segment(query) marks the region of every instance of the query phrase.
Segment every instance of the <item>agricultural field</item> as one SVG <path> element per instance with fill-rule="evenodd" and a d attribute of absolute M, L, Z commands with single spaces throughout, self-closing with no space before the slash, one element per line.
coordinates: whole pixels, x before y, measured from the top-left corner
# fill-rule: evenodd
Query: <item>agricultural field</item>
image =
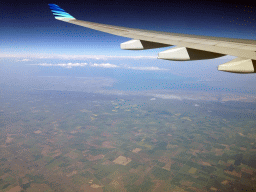
<path fill-rule="evenodd" d="M 157 191 L 190 191 L 256 191 L 256 116 L 255 111 L 256 103 L 248 102 L 229 101 L 225 102 L 213 101 L 153 99 L 145 96 L 118 96 L 73 92 L 47 91 L 37 91 L 28 93 L 19 94 L 11 93 L 0 100 L 0 191 L 6 192 L 17 191 L 69 191 Z"/>

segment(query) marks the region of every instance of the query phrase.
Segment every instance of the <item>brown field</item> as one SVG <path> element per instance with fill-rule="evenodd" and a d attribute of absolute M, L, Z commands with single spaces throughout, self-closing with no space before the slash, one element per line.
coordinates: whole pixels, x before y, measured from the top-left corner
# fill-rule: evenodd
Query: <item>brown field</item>
<path fill-rule="evenodd" d="M 142 150 L 140 148 L 136 148 L 132 150 L 133 153 L 137 153 Z"/>
<path fill-rule="evenodd" d="M 232 172 L 227 170 L 224 171 L 224 172 L 231 175 L 238 177 L 242 178 L 241 177 L 241 173 L 237 173 L 234 169 Z"/>
<path fill-rule="evenodd" d="M 67 175 L 65 176 L 70 177 L 74 175 L 77 174 L 77 171 L 72 171 L 72 172 L 67 174 Z"/>
<path fill-rule="evenodd" d="M 45 156 L 49 153 L 50 153 L 50 152 L 52 148 L 53 147 L 51 147 L 48 145 L 41 145 L 42 149 L 43 148 L 41 153 L 44 157 Z"/>
<path fill-rule="evenodd" d="M 101 188 L 102 186 L 95 184 L 93 184 L 89 187 L 96 188 Z"/>
<path fill-rule="evenodd" d="M 102 147 L 105 148 L 116 148 L 113 146 L 113 142 L 109 141 L 105 141 L 102 143 Z"/>
<path fill-rule="evenodd" d="M 253 175 L 254 171 L 250 169 L 242 168 L 241 171 L 249 174 Z"/>
<path fill-rule="evenodd" d="M 50 157 L 54 158 L 61 155 L 63 153 L 59 150 L 61 149 L 57 149 L 54 151 L 53 152 L 54 154 Z"/>
<path fill-rule="evenodd" d="M 7 136 L 6 141 L 7 144 L 12 142 L 13 140 L 13 138 L 9 137 L 8 138 Z"/>
<path fill-rule="evenodd" d="M 23 189 L 19 186 L 15 186 L 17 187 L 14 187 L 7 191 L 8 192 L 19 192 Z"/>
<path fill-rule="evenodd" d="M 127 165 L 130 161 L 131 163 L 131 159 L 123 156 L 120 156 L 113 161 L 113 162 L 117 164 L 123 165 Z"/>
<path fill-rule="evenodd" d="M 191 185 L 195 182 L 186 181 L 183 181 L 182 180 L 181 185 L 188 186 L 193 186 Z"/>
<path fill-rule="evenodd" d="M 36 192 L 34 191 L 41 192 L 48 191 L 52 191 L 48 185 L 44 184 L 34 184 L 34 183 L 30 185 L 32 186 L 25 191 L 30 192 Z"/>
<path fill-rule="evenodd" d="M 95 156 L 88 154 L 90 155 L 86 156 L 86 159 L 90 160 L 88 161 L 93 161 L 97 160 L 102 159 L 105 157 L 103 156 L 105 155 L 101 154 Z"/>
<path fill-rule="evenodd" d="M 79 156 L 76 152 L 72 151 L 68 153 L 64 156 L 71 158 L 71 159 L 75 159 Z"/>
<path fill-rule="evenodd" d="M 162 168 L 169 171 L 171 170 L 171 162 L 167 163 L 166 164 L 163 168 L 162 166 Z"/>
<path fill-rule="evenodd" d="M 224 152 L 223 151 L 223 149 L 219 149 L 216 148 L 212 151 L 215 152 L 216 157 L 217 156 L 221 156 Z"/>
<path fill-rule="evenodd" d="M 227 180 L 225 180 L 221 182 L 221 184 L 226 185 L 230 182 Z"/>
<path fill-rule="evenodd" d="M 211 166 L 211 164 L 207 162 L 205 162 L 201 160 L 197 162 L 199 163 L 197 164 L 200 164 L 206 166 Z"/>

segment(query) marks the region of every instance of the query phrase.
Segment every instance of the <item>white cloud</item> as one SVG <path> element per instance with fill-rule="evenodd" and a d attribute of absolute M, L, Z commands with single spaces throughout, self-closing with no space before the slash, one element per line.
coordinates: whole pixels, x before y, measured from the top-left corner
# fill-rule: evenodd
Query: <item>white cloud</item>
<path fill-rule="evenodd" d="M 181 100 L 183 99 L 179 96 L 174 95 L 170 94 L 155 94 L 154 97 L 165 99 L 176 99 Z"/>
<path fill-rule="evenodd" d="M 113 64 L 107 63 L 97 64 L 95 63 L 89 66 L 96 67 L 109 68 L 116 68 L 120 66 L 118 66 Z"/>
<path fill-rule="evenodd" d="M 116 59 L 157 59 L 157 56 L 127 56 L 109 55 L 69 55 L 51 54 L 43 54 L 33 55 L 25 54 L 27 55 L 21 54 L 16 54 L 0 53 L 0 57 L 15 58 L 27 58 L 32 59 L 30 58 L 37 59 L 76 59 L 74 60 L 83 59 L 95 59 L 99 60 Z"/>
<path fill-rule="evenodd" d="M 169 70 L 167 69 L 162 68 L 151 66 L 153 67 L 133 67 L 125 65 L 123 66 L 119 66 L 114 64 L 106 63 L 99 63 L 101 64 L 95 63 L 91 64 L 83 63 L 73 63 L 55 64 L 43 63 L 41 64 L 30 64 L 32 65 L 36 65 L 48 67 L 50 66 L 63 67 L 67 68 L 78 67 L 90 66 L 91 67 L 109 68 L 121 68 L 126 69 L 139 70 L 148 71 L 152 71 Z"/>
<path fill-rule="evenodd" d="M 152 67 L 154 66 L 150 67 L 131 67 L 128 66 L 124 67 L 124 68 L 136 70 L 146 70 L 151 71 L 164 70 L 168 70 L 166 69 L 165 69 L 157 67 Z"/>
<path fill-rule="evenodd" d="M 100 59 L 104 60 L 109 59 L 157 59 L 157 56 L 124 56 L 108 55 L 58 55 L 55 57 L 63 59 L 95 59 L 100 60 Z"/>
<path fill-rule="evenodd" d="M 45 67 L 50 66 L 56 66 L 68 68 L 77 67 L 83 67 L 89 64 L 85 63 L 74 63 L 60 64 L 51 64 L 43 63 L 41 64 L 30 64 L 32 65 L 47 66 Z"/>
<path fill-rule="evenodd" d="M 32 61 L 29 59 L 21 59 L 23 60 L 18 60 L 21 61 Z"/>

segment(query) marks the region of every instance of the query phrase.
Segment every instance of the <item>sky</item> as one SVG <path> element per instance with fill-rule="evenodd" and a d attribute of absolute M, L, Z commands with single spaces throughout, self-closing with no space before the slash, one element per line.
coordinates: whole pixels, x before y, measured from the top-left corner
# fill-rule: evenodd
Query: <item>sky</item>
<path fill-rule="evenodd" d="M 156 59 L 159 52 L 166 50 L 167 48 L 137 51 L 121 50 L 120 44 L 131 39 L 100 32 L 60 21 L 55 19 L 50 10 L 48 4 L 52 3 L 58 5 L 77 19 L 106 24 L 150 30 L 200 35 L 248 39 L 256 40 L 256 21 L 255 6 L 247 1 L 230 3 L 223 1 L 171 1 L 151 0 L 146 3 L 139 1 L 100 1 L 91 0 L 87 1 L 39 1 L 33 2 L 11 1 L 1 1 L 0 8 L 0 86 L 7 88 L 53 89 L 54 84 L 54 89 L 67 90 L 83 90 L 84 77 L 94 78 L 95 82 L 102 84 L 108 82 L 105 87 L 123 90 L 168 89 L 188 89 L 206 91 L 231 91 L 229 92 L 256 94 L 256 89 L 254 85 L 256 78 L 255 74 L 236 74 L 217 71 L 217 66 L 236 58 L 233 56 L 225 56 L 217 59 L 181 62 Z M 64 81 L 51 77 L 62 77 L 69 78 Z M 86 79 L 87 85 L 92 83 L 92 79 Z M 48 80 L 43 79 L 48 76 Z M 74 77 L 71 82 L 70 77 Z"/>
<path fill-rule="evenodd" d="M 256 39 L 256 23 L 255 6 L 251 3 L 242 2 L 238 3 L 228 3 L 224 1 L 171 1 L 157 1 L 151 0 L 146 3 L 139 1 L 100 1 L 94 0 L 74 1 L 39 1 L 34 2 L 12 1 L 1 1 L 0 8 L 0 31 L 1 41 L 0 48 L 2 54 L 31 55 L 42 54 L 95 55 L 147 55 L 156 56 L 159 51 L 167 49 L 165 48 L 141 51 L 125 51 L 120 49 L 120 43 L 130 40 L 129 38 L 121 37 L 93 30 L 56 20 L 49 9 L 48 3 L 53 3 L 58 5 L 77 19 L 101 23 L 127 27 L 169 32 L 211 36 L 250 39 Z"/>

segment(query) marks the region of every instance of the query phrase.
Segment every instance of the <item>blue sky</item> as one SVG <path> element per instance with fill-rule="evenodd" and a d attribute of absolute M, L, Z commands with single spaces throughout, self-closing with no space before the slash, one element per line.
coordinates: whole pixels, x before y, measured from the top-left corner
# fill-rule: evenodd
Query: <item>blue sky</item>
<path fill-rule="evenodd" d="M 255 8 L 252 4 L 244 2 L 240 3 L 233 2 L 232 4 L 223 2 L 205 1 L 155 1 L 151 0 L 146 3 L 139 1 L 94 1 L 56 1 L 18 2 L 7 1 L 1 3 L 0 10 L 0 31 L 1 41 L 0 48 L 2 53 L 17 54 L 46 54 L 107 55 L 148 55 L 157 56 L 158 52 L 167 48 L 153 50 L 137 51 L 125 51 L 120 49 L 120 44 L 130 39 L 100 32 L 55 20 L 48 6 L 48 2 L 57 4 L 77 19 L 95 22 L 128 27 L 170 32 L 223 37 L 251 39 L 256 39 L 256 25 Z"/>
<path fill-rule="evenodd" d="M 150 89 L 173 89 L 171 88 L 202 91 L 219 91 L 255 94 L 256 90 L 254 85 L 256 78 L 255 74 L 234 74 L 217 71 L 217 66 L 233 59 L 235 56 L 226 56 L 219 59 L 183 62 L 160 60 L 156 59 L 158 53 L 169 48 L 135 51 L 120 50 L 120 44 L 131 39 L 116 36 L 55 20 L 49 8 L 48 3 L 53 3 L 58 5 L 77 19 L 101 23 L 142 29 L 200 35 L 235 38 L 256 39 L 255 7 L 245 1 L 231 4 L 223 2 L 203 1 L 152 1 L 146 3 L 139 1 L 100 1 L 90 0 L 88 1 L 60 1 L 14 2 L 10 1 L 1 2 L 0 11 L 0 85 L 2 90 L 12 88 L 51 89 L 55 85 L 61 90 L 83 90 L 84 80 L 79 78 L 99 78 L 101 83 L 108 82 L 108 88 L 123 90 L 135 89 L 144 90 L 146 86 Z M 58 76 L 69 78 L 67 80 L 60 82 Z M 69 77 L 76 78 L 71 80 Z M 45 78 L 49 78 L 46 82 Z"/>

